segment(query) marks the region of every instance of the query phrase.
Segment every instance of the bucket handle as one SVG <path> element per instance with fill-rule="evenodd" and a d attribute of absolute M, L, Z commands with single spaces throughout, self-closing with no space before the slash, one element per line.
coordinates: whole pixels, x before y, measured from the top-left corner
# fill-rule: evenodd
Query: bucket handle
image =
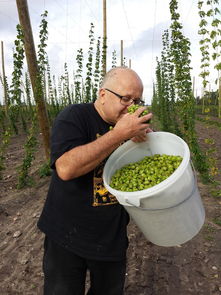
<path fill-rule="evenodd" d="M 125 200 L 126 202 L 127 203 L 132 206 L 145 211 L 156 211 L 165 210 L 177 207 L 182 204 L 186 202 L 186 201 L 190 199 L 195 192 L 197 188 L 197 182 L 196 171 L 193 165 L 192 161 L 190 162 L 193 170 L 194 178 L 195 181 L 194 182 L 193 188 L 191 192 L 188 197 L 179 203 L 173 206 L 164 208 L 143 208 L 139 206 L 138 206 L 131 202 L 127 199 Z"/>

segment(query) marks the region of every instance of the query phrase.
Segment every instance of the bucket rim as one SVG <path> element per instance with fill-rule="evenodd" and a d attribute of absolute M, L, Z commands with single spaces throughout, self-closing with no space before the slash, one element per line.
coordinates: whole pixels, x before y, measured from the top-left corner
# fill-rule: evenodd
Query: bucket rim
<path fill-rule="evenodd" d="M 103 174 L 103 180 L 104 184 L 108 191 L 114 195 L 115 196 L 128 197 L 126 198 L 133 197 L 139 197 L 140 200 L 144 198 L 152 197 L 153 196 L 163 189 L 170 187 L 179 177 L 181 177 L 188 165 L 190 161 L 190 151 L 188 146 L 186 142 L 180 137 L 172 133 L 163 131 L 156 131 L 158 132 L 154 132 L 148 133 L 148 136 L 157 136 L 164 135 L 176 138 L 178 140 L 181 142 L 184 148 L 184 152 L 183 159 L 181 163 L 177 169 L 166 179 L 158 184 L 150 188 L 145 189 L 132 192 L 124 191 L 120 191 L 113 188 L 108 184 L 104 176 L 106 171 L 105 169 L 107 162 L 109 162 L 120 149 L 127 144 L 132 146 L 138 144 L 138 145 L 141 143 L 135 143 L 130 140 L 129 140 L 115 150 L 108 159 L 104 167 Z M 124 195 L 126 194 L 127 196 Z"/>

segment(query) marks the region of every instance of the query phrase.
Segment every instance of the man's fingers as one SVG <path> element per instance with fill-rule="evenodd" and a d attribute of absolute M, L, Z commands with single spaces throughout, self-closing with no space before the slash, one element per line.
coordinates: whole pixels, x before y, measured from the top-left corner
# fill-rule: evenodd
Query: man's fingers
<path fill-rule="evenodd" d="M 154 131 L 150 128 L 147 128 L 146 131 L 146 133 L 150 133 Z"/>
<path fill-rule="evenodd" d="M 143 107 L 140 107 L 133 113 L 139 117 L 142 113 L 144 111 L 147 109 L 145 106 L 141 106 Z"/>
<path fill-rule="evenodd" d="M 141 117 L 140 118 L 141 123 L 142 122 L 146 122 L 151 119 L 153 115 L 151 114 L 153 113 L 148 113 L 148 114 Z"/>
<path fill-rule="evenodd" d="M 131 139 L 132 141 L 137 142 L 141 142 L 146 141 L 147 137 L 147 133 L 146 133 L 148 128 L 145 129 Z"/>

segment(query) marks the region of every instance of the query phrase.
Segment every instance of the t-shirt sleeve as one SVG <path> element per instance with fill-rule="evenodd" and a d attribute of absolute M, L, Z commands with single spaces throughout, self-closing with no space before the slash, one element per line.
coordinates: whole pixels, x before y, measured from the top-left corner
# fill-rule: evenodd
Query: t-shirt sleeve
<path fill-rule="evenodd" d="M 55 121 L 52 129 L 51 140 L 51 168 L 55 170 L 55 164 L 56 160 L 66 152 L 80 145 L 86 144 L 88 142 L 87 135 L 87 129 L 82 116 L 81 115 L 81 109 L 76 107 L 72 107 L 66 109 L 60 113 Z"/>

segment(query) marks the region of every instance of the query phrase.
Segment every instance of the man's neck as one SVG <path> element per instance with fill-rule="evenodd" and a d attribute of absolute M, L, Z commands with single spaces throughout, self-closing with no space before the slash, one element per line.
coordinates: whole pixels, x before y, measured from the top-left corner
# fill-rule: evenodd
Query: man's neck
<path fill-rule="evenodd" d="M 97 100 L 94 102 L 94 106 L 96 110 L 104 121 L 110 124 L 111 124 L 113 123 L 107 120 L 109 119 L 107 119 L 103 110 L 101 102 L 98 100 Z"/>

